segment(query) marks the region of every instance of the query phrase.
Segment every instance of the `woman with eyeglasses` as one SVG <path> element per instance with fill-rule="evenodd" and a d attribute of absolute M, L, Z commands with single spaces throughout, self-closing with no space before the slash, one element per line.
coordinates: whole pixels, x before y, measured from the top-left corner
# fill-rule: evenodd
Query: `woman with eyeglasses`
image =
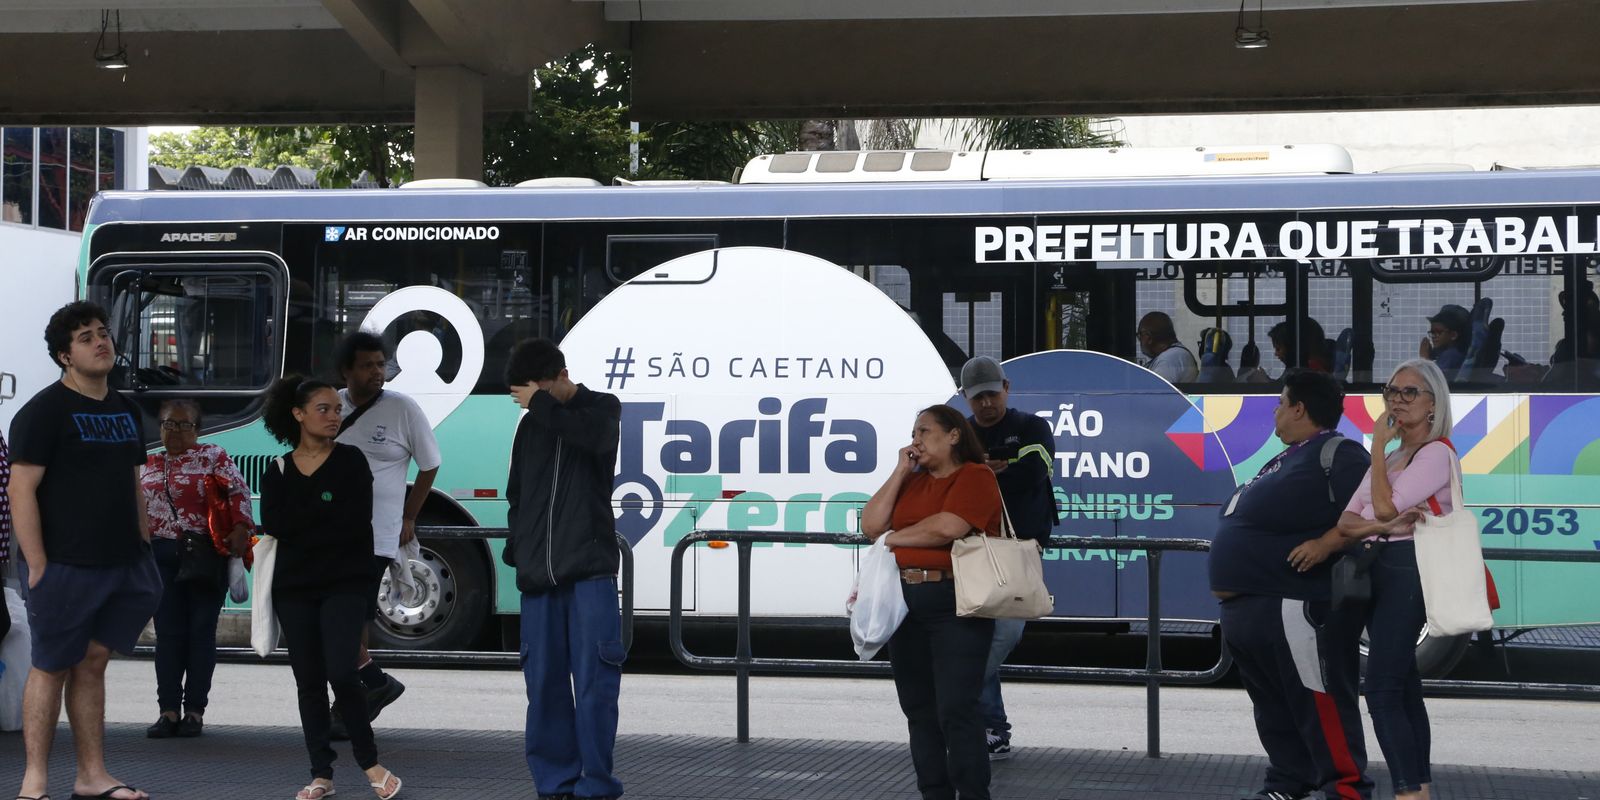
<path fill-rule="evenodd" d="M 296 794 L 296 800 L 317 800 L 334 795 L 333 763 L 337 755 L 329 743 L 332 718 L 326 697 L 331 685 L 336 707 L 348 730 L 354 758 L 380 800 L 388 800 L 400 792 L 401 779 L 379 764 L 364 688 L 356 668 L 366 607 L 375 600 L 371 592 L 373 476 L 360 448 L 335 442 L 341 423 L 341 401 L 330 384 L 289 375 L 270 388 L 263 415 L 268 433 L 294 449 L 266 467 L 261 482 L 262 529 L 278 541 L 271 600 L 281 626 L 295 680 L 304 740 L 310 757 L 312 780 Z"/>
<path fill-rule="evenodd" d="M 1361 539 L 1380 550 L 1371 566 L 1372 596 L 1365 616 L 1369 642 L 1365 695 L 1375 734 L 1392 778 L 1396 800 L 1430 798 L 1430 728 L 1414 651 L 1426 618 L 1413 538 L 1414 526 L 1424 513 L 1440 516 L 1452 511 L 1451 478 L 1459 463 L 1449 437 L 1452 427 L 1449 387 L 1437 363 L 1419 358 L 1400 363 L 1383 389 L 1386 413 L 1374 423 L 1371 452 L 1372 466 L 1341 517 L 1338 530 L 1345 539 Z M 1390 454 L 1387 447 L 1398 439 L 1399 446 Z"/>
<path fill-rule="evenodd" d="M 163 593 L 155 616 L 157 697 L 161 716 L 146 730 L 149 738 L 200 737 L 216 662 L 216 628 L 225 593 L 225 557 L 247 553 L 252 529 L 251 491 L 225 450 L 214 444 L 197 443 L 202 414 L 196 401 L 173 398 L 162 403 L 159 412 L 163 451 L 150 454 L 140 476 L 152 538 L 152 548 L 162 580 Z M 182 573 L 184 537 L 193 537 L 192 546 L 211 549 L 224 570 L 207 576 Z"/>

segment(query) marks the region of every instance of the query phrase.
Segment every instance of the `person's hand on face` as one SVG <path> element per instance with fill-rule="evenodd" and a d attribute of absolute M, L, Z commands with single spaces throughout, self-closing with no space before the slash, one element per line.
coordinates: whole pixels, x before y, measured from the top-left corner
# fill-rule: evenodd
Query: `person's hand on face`
<path fill-rule="evenodd" d="M 1375 422 L 1373 432 L 1373 446 L 1375 450 L 1380 450 L 1396 438 L 1398 431 L 1397 421 L 1393 413 L 1385 413 Z"/>
<path fill-rule="evenodd" d="M 528 408 L 531 398 L 540 388 L 539 384 L 532 382 L 526 383 L 509 386 L 509 393 L 514 401 L 523 409 Z"/>
<path fill-rule="evenodd" d="M 909 473 L 915 469 L 920 458 L 920 452 L 915 444 L 900 448 L 897 461 L 896 470 Z"/>

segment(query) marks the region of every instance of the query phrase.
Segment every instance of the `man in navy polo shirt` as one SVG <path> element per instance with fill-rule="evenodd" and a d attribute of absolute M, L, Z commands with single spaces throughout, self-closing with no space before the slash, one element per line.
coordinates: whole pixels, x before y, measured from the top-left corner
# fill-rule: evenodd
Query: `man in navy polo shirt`
<path fill-rule="evenodd" d="M 1299 800 L 1320 791 L 1330 800 L 1365 800 L 1372 795 L 1358 702 L 1360 614 L 1331 609 L 1329 563 L 1291 563 L 1290 552 L 1334 528 L 1345 505 L 1359 485 L 1370 462 L 1366 449 L 1334 431 L 1342 414 L 1343 390 L 1327 373 L 1291 369 L 1274 413 L 1275 434 L 1288 448 L 1273 458 L 1224 504 L 1209 560 L 1210 588 L 1221 601 L 1222 636 L 1253 703 L 1258 734 L 1269 758 L 1264 787 L 1253 800 Z"/>
<path fill-rule="evenodd" d="M 1010 384 L 1000 364 L 990 356 L 977 356 L 966 362 L 961 371 L 961 391 L 973 413 L 969 418 L 987 454 L 986 464 L 994 471 L 1010 519 L 1018 538 L 1041 541 L 1049 537 L 1057 518 L 1052 482 L 1055 455 L 1053 431 L 1045 419 L 1008 407 Z M 1025 624 L 1023 620 L 997 619 L 979 704 L 985 719 L 987 744 L 992 762 L 1009 758 L 1011 751 L 1011 728 L 1005 711 L 998 670 L 1020 640 Z"/>

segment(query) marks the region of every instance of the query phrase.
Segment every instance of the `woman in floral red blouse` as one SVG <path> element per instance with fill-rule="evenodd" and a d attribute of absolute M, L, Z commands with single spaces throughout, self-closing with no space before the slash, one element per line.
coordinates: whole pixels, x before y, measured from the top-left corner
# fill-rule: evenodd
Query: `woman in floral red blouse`
<path fill-rule="evenodd" d="M 209 533 L 218 554 L 243 556 L 249 551 L 252 520 L 249 486 L 224 450 L 215 444 L 198 444 L 200 409 L 192 400 L 168 400 L 160 406 L 161 436 L 165 451 L 151 454 L 142 472 L 142 484 L 152 536 L 152 546 L 163 581 L 163 595 L 155 617 L 157 692 L 161 717 L 146 730 L 149 738 L 199 737 L 216 662 L 216 628 L 225 590 L 221 582 L 178 581 L 183 532 Z"/>

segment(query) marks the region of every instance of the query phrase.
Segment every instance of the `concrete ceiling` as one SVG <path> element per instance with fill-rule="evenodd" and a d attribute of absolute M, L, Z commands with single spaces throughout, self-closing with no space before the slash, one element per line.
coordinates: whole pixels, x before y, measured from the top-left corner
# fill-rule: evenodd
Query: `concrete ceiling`
<path fill-rule="evenodd" d="M 525 108 L 530 70 L 589 42 L 634 53 L 634 113 L 643 119 L 1104 114 L 1600 103 L 1599 13 L 1593 0 L 1264 0 L 1270 48 L 1245 52 L 1231 45 L 1239 4 L 1227 0 L 454 0 L 125 0 L 118 8 L 132 68 L 121 73 L 94 68 L 103 5 L 82 0 L 0 0 L 0 124 L 193 124 L 408 121 L 412 115 L 417 68 L 457 65 L 484 77 L 485 106 L 501 110 Z M 1257 0 L 1248 0 L 1247 18 L 1253 25 Z"/>

